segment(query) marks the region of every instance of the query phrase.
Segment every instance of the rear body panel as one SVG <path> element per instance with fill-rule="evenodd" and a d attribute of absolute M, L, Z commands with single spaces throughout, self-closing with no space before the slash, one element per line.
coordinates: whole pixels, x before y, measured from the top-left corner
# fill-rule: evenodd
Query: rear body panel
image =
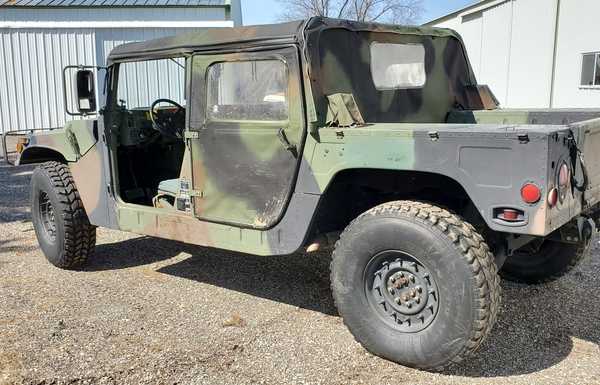
<path fill-rule="evenodd" d="M 430 125 L 410 125 L 378 124 L 359 129 L 353 128 L 336 132 L 323 132 L 321 136 L 324 143 L 317 146 L 311 165 L 320 186 L 325 186 L 338 171 L 351 168 L 391 169 L 432 173 L 450 177 L 462 186 L 490 228 L 497 231 L 544 236 L 567 222 L 580 210 L 579 206 L 570 209 L 571 201 L 565 201 L 564 206 L 549 211 L 545 198 L 552 185 L 550 181 L 553 171 L 549 170 L 550 160 L 550 138 L 556 134 L 566 138 L 569 129 L 559 126 L 453 125 L 448 124 Z M 523 202 L 520 192 L 523 185 L 531 181 L 541 188 L 543 197 L 537 204 L 529 205 Z M 525 214 L 524 220 L 518 224 L 502 221 L 495 217 L 494 211 L 501 208 L 521 209 Z M 553 152 L 568 154 L 568 149 L 554 147 Z M 527 142 L 521 140 L 525 134 L 528 138 Z"/>

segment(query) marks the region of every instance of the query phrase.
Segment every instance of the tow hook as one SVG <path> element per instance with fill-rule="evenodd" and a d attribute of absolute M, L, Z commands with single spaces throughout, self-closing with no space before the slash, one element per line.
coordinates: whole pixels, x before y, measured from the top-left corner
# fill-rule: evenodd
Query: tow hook
<path fill-rule="evenodd" d="M 580 238 L 586 240 L 590 239 L 596 231 L 596 225 L 593 219 L 586 217 L 581 216 L 577 218 L 577 222 L 579 231 Z"/>
<path fill-rule="evenodd" d="M 567 243 L 578 243 L 589 240 L 592 237 L 596 230 L 596 226 L 594 222 L 591 218 L 584 216 L 579 216 L 579 217 L 565 225 L 555 232 L 549 237 L 557 241 Z"/>

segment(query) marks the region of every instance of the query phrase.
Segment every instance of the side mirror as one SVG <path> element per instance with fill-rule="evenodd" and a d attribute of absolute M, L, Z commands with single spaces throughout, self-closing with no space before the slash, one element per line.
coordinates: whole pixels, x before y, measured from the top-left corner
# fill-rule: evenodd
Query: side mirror
<path fill-rule="evenodd" d="M 97 108 L 96 103 L 95 80 L 94 72 L 91 70 L 78 70 L 76 73 L 76 86 L 77 108 L 79 112 L 84 115 L 88 114 L 95 113 Z"/>

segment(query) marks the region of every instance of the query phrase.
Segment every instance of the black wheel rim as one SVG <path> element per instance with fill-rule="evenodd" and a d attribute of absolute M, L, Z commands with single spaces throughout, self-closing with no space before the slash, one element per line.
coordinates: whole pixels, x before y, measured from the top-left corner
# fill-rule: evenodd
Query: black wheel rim
<path fill-rule="evenodd" d="M 39 221 L 42 227 L 44 233 L 47 239 L 54 243 L 56 238 L 56 226 L 54 209 L 49 198 L 47 192 L 41 191 L 39 195 L 38 203 L 38 207 Z"/>
<path fill-rule="evenodd" d="M 432 323 L 436 316 L 439 308 L 439 297 L 438 288 L 433 276 L 428 268 L 415 257 L 402 251 L 391 250 L 382 252 L 373 257 L 366 266 L 364 279 L 366 296 L 371 306 L 383 321 L 398 331 L 414 333 L 425 329 Z"/>

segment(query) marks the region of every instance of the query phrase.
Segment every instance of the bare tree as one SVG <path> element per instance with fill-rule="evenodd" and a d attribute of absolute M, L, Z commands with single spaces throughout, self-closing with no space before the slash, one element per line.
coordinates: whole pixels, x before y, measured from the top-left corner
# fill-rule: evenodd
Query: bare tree
<path fill-rule="evenodd" d="M 411 24 L 416 23 L 423 11 L 423 0 L 278 0 L 286 10 L 281 14 L 281 18 L 287 20 L 300 19 L 312 16 L 321 16 L 339 18 L 345 18 L 360 21 L 376 21 L 393 23 L 398 24 Z"/>

